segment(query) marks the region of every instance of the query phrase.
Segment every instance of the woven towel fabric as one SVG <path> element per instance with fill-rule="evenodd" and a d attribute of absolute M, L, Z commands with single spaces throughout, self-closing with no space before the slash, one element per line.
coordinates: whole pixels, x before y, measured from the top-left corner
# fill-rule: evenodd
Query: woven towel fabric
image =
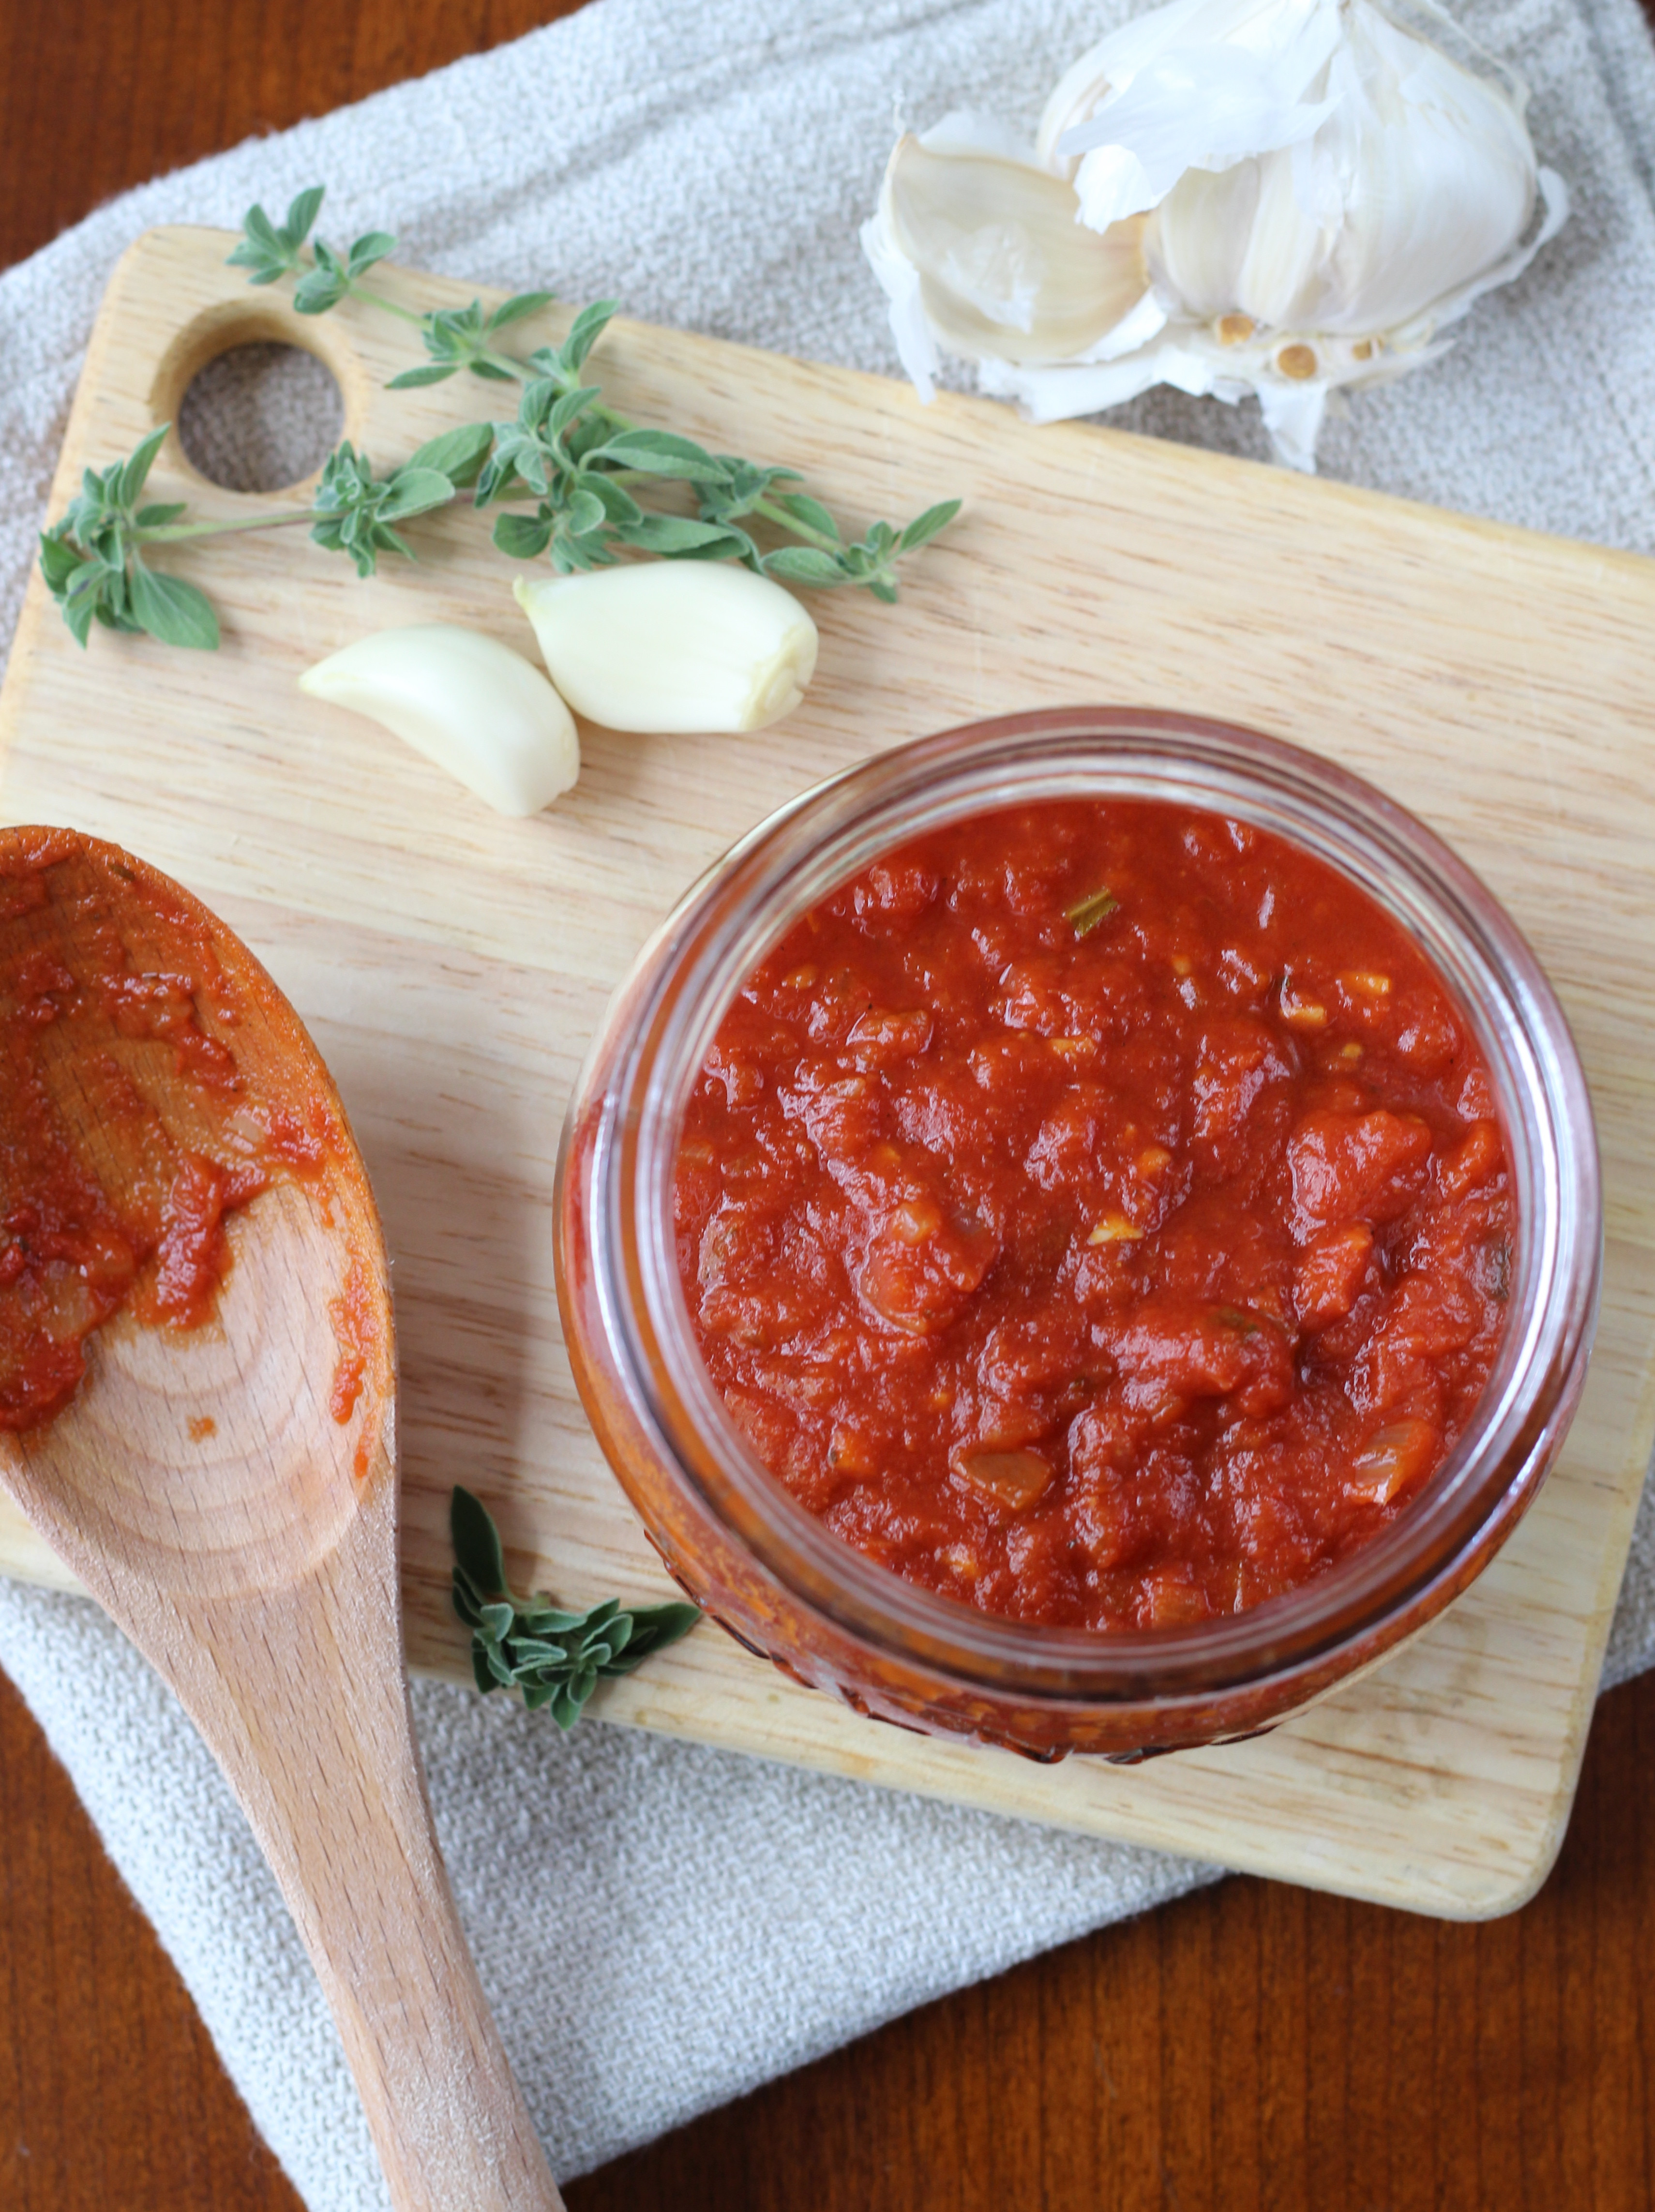
<path fill-rule="evenodd" d="M 127 194 L 0 281 L 0 638 L 9 635 L 79 364 L 101 289 L 122 246 L 154 222 L 235 222 L 254 197 L 275 207 L 315 179 L 330 184 L 329 234 L 394 227 L 402 258 L 493 283 L 618 295 L 632 314 L 894 374 L 881 303 L 855 244 L 890 143 L 894 108 L 922 125 L 953 106 L 982 106 L 1029 123 L 1067 61 L 1129 12 L 1128 0 L 772 0 L 599 1 L 526 40 Z M 568 2177 L 940 1992 L 1191 1886 L 1202 1869 L 587 1723 L 571 1739 L 500 1701 L 421 1684 L 415 1702 L 441 1838 L 484 1984 L 557 2171 Z M 1357 401 L 1323 441 L 1328 474 L 1524 525 L 1655 550 L 1655 57 L 1634 0 L 1473 0 L 1467 26 L 1530 79 L 1536 141 L 1576 190 L 1574 220 L 1518 285 L 1482 303 L 1457 350 L 1431 372 Z M 256 2119 L 313 2212 L 374 2212 L 386 2202 L 332 2027 L 279 1898 L 221 1780 L 169 1695 L 94 1607 L 0 1584 L 0 1656 L 65 1762 L 112 1852 L 176 1960 Z M 1256 414 L 1155 393 L 1122 414 L 1134 428 L 1262 456 Z M 1610 1651 L 1611 1680 L 1655 1657 L 1655 1519 L 1644 1515 Z"/>

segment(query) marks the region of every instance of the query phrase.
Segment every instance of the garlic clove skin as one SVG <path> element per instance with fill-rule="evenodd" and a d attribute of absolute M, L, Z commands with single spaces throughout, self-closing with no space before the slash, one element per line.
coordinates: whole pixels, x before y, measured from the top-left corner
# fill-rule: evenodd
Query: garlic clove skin
<path fill-rule="evenodd" d="M 876 215 L 862 233 L 865 251 L 891 301 L 892 325 L 904 367 L 928 400 L 937 368 L 937 344 L 964 358 L 1028 363 L 1090 358 L 1147 300 L 1157 329 L 1165 317 L 1149 297 L 1141 221 L 1122 223 L 1101 236 L 1079 222 L 1079 203 L 1071 185 L 1011 150 L 976 117 L 952 117 L 922 137 L 904 134 L 890 157 Z"/>
<path fill-rule="evenodd" d="M 1331 110 L 1319 82 L 1341 42 L 1340 0 L 1170 0 L 1098 43 L 1068 71 L 1047 104 L 1036 143 L 1042 160 L 1074 181 L 1085 222 L 1097 229 L 1157 206 L 1188 168 L 1220 171 L 1238 161 L 1293 146 L 1310 137 Z"/>
<path fill-rule="evenodd" d="M 360 639 L 306 671 L 298 685 L 307 695 L 368 716 L 452 775 L 496 811 L 514 818 L 534 814 L 573 787 L 581 769 L 578 735 L 569 708 L 544 676 L 518 653 L 491 636 L 454 624 L 421 624 L 381 630 Z"/>
<path fill-rule="evenodd" d="M 1028 420 L 1039 423 L 1070 419 L 1119 405 L 1161 383 L 1197 397 L 1214 397 L 1233 404 L 1253 388 L 1244 377 L 1230 373 L 1232 366 L 1213 349 L 1169 337 L 1166 340 L 1115 361 L 1023 366 L 1000 362 L 983 362 L 979 368 L 979 386 L 987 395 L 1016 401 Z"/>
<path fill-rule="evenodd" d="M 646 734 L 739 733 L 768 727 L 800 703 L 814 670 L 819 644 L 816 625 L 798 600 L 773 580 L 739 566 L 689 561 L 659 561 L 516 581 L 514 597 L 532 625 L 551 680 L 577 713 L 609 728 Z"/>

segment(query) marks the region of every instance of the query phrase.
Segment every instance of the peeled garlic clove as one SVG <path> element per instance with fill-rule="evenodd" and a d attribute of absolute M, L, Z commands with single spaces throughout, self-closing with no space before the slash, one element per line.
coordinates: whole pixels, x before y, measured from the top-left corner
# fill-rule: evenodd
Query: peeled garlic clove
<path fill-rule="evenodd" d="M 818 641 L 815 623 L 796 599 L 772 580 L 737 565 L 661 560 L 535 580 L 517 579 L 514 595 L 533 627 L 548 670 L 560 693 L 579 714 L 607 727 L 640 733 L 740 732 L 767 727 L 799 704 L 815 667 Z"/>
<path fill-rule="evenodd" d="M 519 654 L 492 637 L 454 624 L 423 624 L 381 630 L 356 641 L 307 671 L 298 682 L 307 694 L 352 709 L 376 720 L 505 816 L 530 816 L 574 786 L 580 770 L 579 739 L 569 710 L 547 680 Z"/>

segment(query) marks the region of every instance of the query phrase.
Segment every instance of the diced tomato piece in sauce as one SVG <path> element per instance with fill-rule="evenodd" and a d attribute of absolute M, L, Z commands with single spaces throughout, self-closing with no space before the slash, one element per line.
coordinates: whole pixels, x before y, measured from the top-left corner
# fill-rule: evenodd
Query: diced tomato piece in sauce
<path fill-rule="evenodd" d="M 985 813 L 889 854 L 811 912 L 751 975 L 723 1022 L 687 1109 L 675 1181 L 680 1273 L 704 1359 L 733 1418 L 770 1470 L 843 1540 L 912 1581 L 995 1614 L 1100 1630 L 1178 1626 L 1250 1607 L 1326 1571 L 1404 1511 L 1466 1427 L 1500 1344 L 1515 1225 L 1509 1168 L 1487 1066 L 1443 983 L 1409 937 L 1364 892 L 1304 852 L 1251 826 L 1153 802 L 1048 803 Z"/>

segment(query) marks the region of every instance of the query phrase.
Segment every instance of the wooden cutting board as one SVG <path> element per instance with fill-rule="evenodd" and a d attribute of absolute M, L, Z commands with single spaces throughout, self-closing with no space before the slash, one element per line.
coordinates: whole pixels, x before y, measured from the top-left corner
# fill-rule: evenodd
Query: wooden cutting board
<path fill-rule="evenodd" d="M 551 1265 L 551 1181 L 563 1106 L 609 991 L 678 891 L 742 830 L 807 785 L 874 750 L 946 725 L 1023 708 L 1090 702 L 1167 706 L 1250 723 L 1341 760 L 1420 812 L 1478 868 L 1533 939 L 1574 1024 L 1598 1113 L 1608 1218 L 1603 1321 L 1584 1405 L 1560 1464 L 1503 1555 L 1459 1604 L 1381 1668 L 1264 1739 L 1126 1770 L 1079 1759 L 1044 1770 L 998 1751 L 920 1741 L 795 1687 L 709 1626 L 597 1699 L 605 1717 L 1438 1913 L 1469 1917 L 1511 1909 L 1542 1879 L 1562 1837 L 1655 1422 L 1655 1129 L 1648 1037 L 1655 975 L 1655 562 L 1501 528 L 1174 446 L 1084 427 L 1029 429 L 998 406 L 946 397 L 922 409 L 905 386 L 635 325 L 616 324 L 593 358 L 607 398 L 630 414 L 809 472 L 811 488 L 858 524 L 963 494 L 965 516 L 916 562 L 895 609 L 848 592 L 812 599 L 824 644 L 809 701 L 778 730 L 744 738 L 645 739 L 587 730 L 579 788 L 538 818 L 504 822 L 374 727 L 295 690 L 303 667 L 374 627 L 435 618 L 468 622 L 532 654 L 503 562 L 470 511 L 412 526 L 421 559 L 365 584 L 294 531 L 228 539 L 173 564 L 210 589 L 225 627 L 215 656 L 98 633 L 82 653 L 33 580 L 0 702 L 4 817 L 67 823 L 117 840 L 179 878 L 244 934 L 306 1018 L 339 1083 L 373 1175 L 393 1258 L 402 1355 L 406 1595 L 413 1663 L 469 1680 L 463 1635 L 447 1609 L 447 1494 L 459 1480 L 490 1503 L 508 1538 L 514 1582 L 575 1602 L 662 1595 L 664 1575 L 583 1422 L 559 1335 Z M 348 434 L 386 465 L 447 425 L 510 398 L 470 379 L 396 394 L 382 385 L 416 358 L 405 327 L 354 305 L 311 321 L 225 267 L 227 234 L 172 228 L 143 237 L 119 265 L 96 326 L 51 501 L 56 517 L 88 464 L 106 465 L 168 417 L 199 365 L 234 343 L 277 337 L 318 352 L 343 388 Z M 253 503 L 199 479 L 169 440 L 149 494 L 230 516 Z M 0 1568 L 61 1584 L 62 1571 L 6 1508 Z M 386 288 L 418 306 L 464 304 L 470 288 L 385 270 Z M 556 309 L 513 332 L 523 351 L 566 326 Z"/>

